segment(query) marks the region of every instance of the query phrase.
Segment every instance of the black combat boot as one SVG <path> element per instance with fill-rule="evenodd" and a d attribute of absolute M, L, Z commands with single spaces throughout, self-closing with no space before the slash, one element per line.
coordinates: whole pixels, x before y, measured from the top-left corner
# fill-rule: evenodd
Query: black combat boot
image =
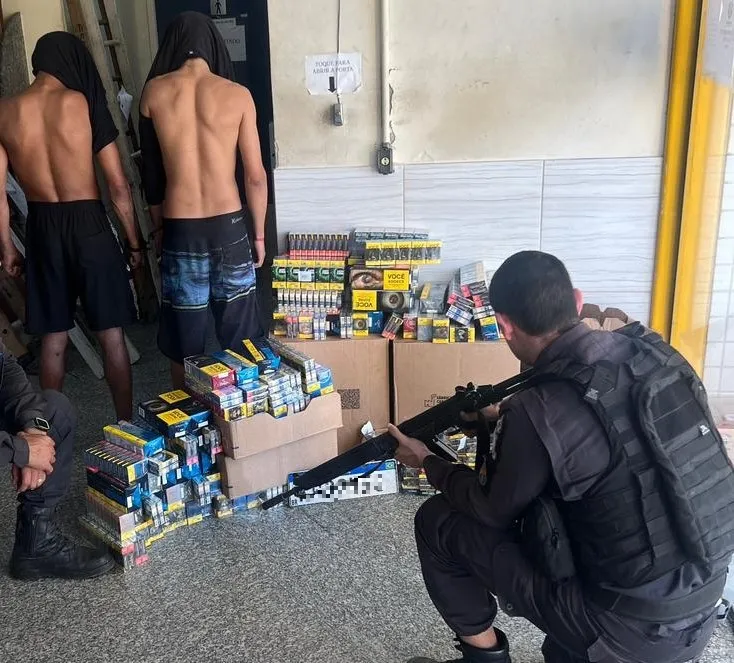
<path fill-rule="evenodd" d="M 15 543 L 10 562 L 10 573 L 13 578 L 24 580 L 31 580 L 47 577 L 74 579 L 89 578 L 99 576 L 111 570 L 115 565 L 114 561 L 107 551 L 86 547 L 75 543 L 64 537 L 54 520 L 55 509 L 36 507 L 25 504 L 18 507 Z"/>
<path fill-rule="evenodd" d="M 511 659 L 509 653 L 509 644 L 506 635 L 499 629 L 495 628 L 495 632 L 498 640 L 496 647 L 490 650 L 476 648 L 460 640 L 456 647 L 463 655 L 462 658 L 452 659 L 442 663 L 511 663 Z M 440 663 L 432 659 L 421 658 L 414 658 L 407 663 Z"/>

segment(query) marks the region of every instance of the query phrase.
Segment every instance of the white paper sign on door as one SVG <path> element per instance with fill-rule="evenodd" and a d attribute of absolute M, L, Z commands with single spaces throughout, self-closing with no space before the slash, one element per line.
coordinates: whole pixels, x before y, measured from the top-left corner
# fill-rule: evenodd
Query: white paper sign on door
<path fill-rule="evenodd" d="M 305 72 L 306 86 L 310 94 L 314 95 L 321 94 L 344 94 L 357 92 L 362 84 L 362 58 L 361 53 L 343 53 L 339 54 L 327 54 L 306 56 L 305 63 Z"/>
<path fill-rule="evenodd" d="M 226 19 L 214 19 L 213 21 L 217 27 L 225 42 L 232 62 L 241 62 L 246 60 L 245 25 L 238 25 L 235 18 L 228 18 Z"/>

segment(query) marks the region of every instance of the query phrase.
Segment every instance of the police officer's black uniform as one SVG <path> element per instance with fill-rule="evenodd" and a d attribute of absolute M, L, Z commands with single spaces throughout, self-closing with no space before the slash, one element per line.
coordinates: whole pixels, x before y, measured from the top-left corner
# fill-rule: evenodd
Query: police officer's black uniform
<path fill-rule="evenodd" d="M 659 507 L 660 494 L 648 471 L 634 472 L 627 455 L 618 454 L 598 418 L 569 381 L 551 381 L 521 392 L 504 403 L 493 439 L 490 462 L 479 476 L 472 470 L 429 455 L 424 464 L 428 479 L 442 494 L 426 501 L 416 516 L 416 540 L 426 586 L 433 601 L 447 624 L 460 636 L 477 635 L 492 625 L 497 612 L 496 595 L 510 614 L 525 617 L 548 635 L 542 649 L 547 662 L 578 661 L 653 663 L 686 662 L 700 655 L 716 624 L 715 608 L 729 556 L 725 556 L 706 569 L 681 552 L 670 524 Z M 574 552 L 576 576 L 562 583 L 553 583 L 529 559 L 512 526 L 535 499 L 548 492 L 557 500 Z M 619 362 L 629 357 L 630 345 L 622 335 L 592 331 L 580 323 L 564 333 L 543 352 L 534 366 L 539 370 L 567 357 L 590 364 L 604 358 Z M 692 467 L 703 468 L 710 477 L 718 471 L 705 468 L 707 457 L 721 464 L 712 447 L 711 432 L 702 426 L 699 437 L 679 443 L 691 454 Z M 721 473 L 732 472 L 730 463 Z"/>

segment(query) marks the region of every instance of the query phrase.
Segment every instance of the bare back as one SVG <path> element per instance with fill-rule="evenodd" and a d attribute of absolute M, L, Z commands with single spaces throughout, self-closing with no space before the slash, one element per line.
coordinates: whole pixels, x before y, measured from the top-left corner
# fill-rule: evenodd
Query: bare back
<path fill-rule="evenodd" d="M 6 150 L 10 164 L 28 200 L 40 202 L 66 202 L 80 200 L 99 199 L 99 192 L 95 176 L 92 146 L 92 132 L 87 101 L 81 93 L 60 87 L 52 89 L 31 87 L 24 92 L 0 102 L 0 142 Z"/>
<path fill-rule="evenodd" d="M 146 88 L 143 102 L 145 115 L 152 119 L 161 149 L 166 177 L 166 189 L 163 213 L 166 218 L 203 218 L 238 211 L 242 206 L 235 175 L 236 157 L 243 119 L 243 107 L 250 97 L 247 89 L 209 72 L 195 74 L 180 70 L 151 80 Z"/>

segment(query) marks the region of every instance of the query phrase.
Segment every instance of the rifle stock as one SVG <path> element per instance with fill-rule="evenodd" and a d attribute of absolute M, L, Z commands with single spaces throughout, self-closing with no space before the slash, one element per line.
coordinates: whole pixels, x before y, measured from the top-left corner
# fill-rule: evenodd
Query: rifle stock
<path fill-rule="evenodd" d="M 527 387 L 532 383 L 533 373 L 531 369 L 496 385 L 476 386 L 470 383 L 465 387 L 457 387 L 455 395 L 400 424 L 397 428 L 406 435 L 422 440 L 434 454 L 452 462 L 456 460 L 455 452 L 441 443 L 436 437 L 448 429 L 461 424 L 460 412 L 473 412 L 501 401 L 513 393 Z M 266 510 L 275 506 L 297 493 L 323 485 L 361 465 L 393 457 L 398 447 L 398 441 L 388 433 L 383 433 L 298 476 L 294 482 L 294 487 L 264 502 L 262 508 Z"/>

